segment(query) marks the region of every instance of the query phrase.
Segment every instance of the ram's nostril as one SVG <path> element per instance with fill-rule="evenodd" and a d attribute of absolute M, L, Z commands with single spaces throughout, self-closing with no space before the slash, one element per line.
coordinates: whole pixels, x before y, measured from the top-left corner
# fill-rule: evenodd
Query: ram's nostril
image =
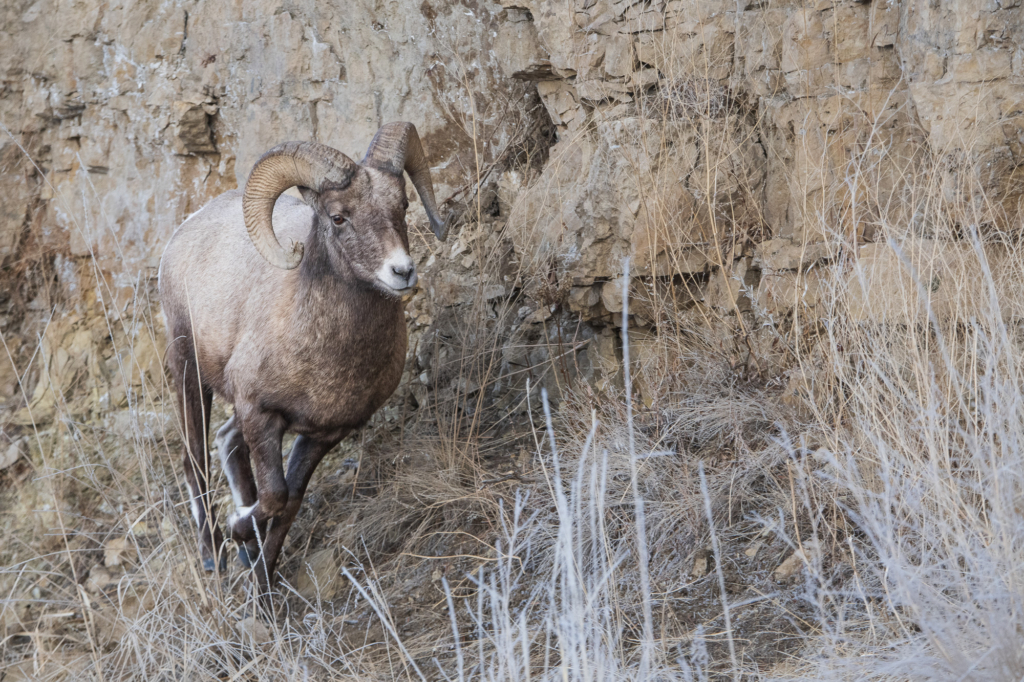
<path fill-rule="evenodd" d="M 404 280 L 408 280 L 413 270 L 413 266 L 411 264 L 407 265 L 392 265 L 392 272 L 397 276 Z"/>

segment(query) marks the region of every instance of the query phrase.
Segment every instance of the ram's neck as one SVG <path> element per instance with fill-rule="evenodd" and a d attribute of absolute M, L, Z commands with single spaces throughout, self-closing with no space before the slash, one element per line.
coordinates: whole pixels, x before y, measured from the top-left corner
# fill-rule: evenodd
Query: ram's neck
<path fill-rule="evenodd" d="M 332 260 L 318 232 L 314 228 L 305 243 L 303 259 L 299 269 L 294 308 L 293 324 L 305 331 L 301 338 L 318 339 L 329 345 L 336 344 L 359 343 L 364 339 L 375 345 L 387 345 L 394 333 L 395 322 L 403 320 L 401 301 L 384 297 L 371 287 L 358 281 L 346 265 L 337 266 Z M 381 342 L 382 333 L 389 340 Z"/>

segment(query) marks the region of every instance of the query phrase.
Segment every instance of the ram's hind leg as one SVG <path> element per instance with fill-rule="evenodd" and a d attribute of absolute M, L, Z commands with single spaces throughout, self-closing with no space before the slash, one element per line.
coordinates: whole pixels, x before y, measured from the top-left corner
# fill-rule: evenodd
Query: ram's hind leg
<path fill-rule="evenodd" d="M 210 453 L 206 443 L 212 404 L 212 390 L 200 385 L 193 362 L 188 362 L 185 367 L 181 377 L 177 377 L 180 389 L 182 422 L 186 432 L 186 451 L 184 457 L 184 467 L 185 477 L 191 498 L 190 507 L 199 530 L 200 551 L 204 569 L 212 572 L 217 565 L 218 554 L 221 571 L 226 569 L 225 557 L 221 552 L 223 537 L 216 519 L 216 511 L 210 494 Z"/>
<path fill-rule="evenodd" d="M 236 416 L 232 416 L 218 431 L 214 442 L 231 490 L 236 514 L 243 513 L 257 503 L 257 489 L 251 466 L 249 448 L 245 441 Z M 239 545 L 239 559 L 246 568 L 250 568 L 252 561 L 260 551 L 258 545 L 255 541 Z"/>
<path fill-rule="evenodd" d="M 254 505 L 238 509 L 229 517 L 228 522 L 232 537 L 237 542 L 251 546 L 253 541 L 259 542 L 266 537 L 266 526 L 268 521 L 283 512 L 288 502 L 288 487 L 285 479 L 281 454 L 281 441 L 285 428 L 285 420 L 275 413 L 261 411 L 236 402 L 236 414 L 245 442 L 250 446 L 250 458 L 257 489 L 257 499 Z"/>

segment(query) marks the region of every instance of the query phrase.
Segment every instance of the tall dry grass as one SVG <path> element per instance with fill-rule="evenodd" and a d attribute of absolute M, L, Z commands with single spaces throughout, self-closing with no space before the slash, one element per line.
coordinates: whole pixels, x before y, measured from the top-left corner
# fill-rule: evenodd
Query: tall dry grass
<path fill-rule="evenodd" d="M 638 98 L 637 116 L 690 127 L 701 152 L 693 187 L 701 201 L 693 213 L 680 216 L 658 182 L 637 187 L 659 222 L 653 270 L 625 289 L 626 321 L 619 320 L 622 386 L 599 395 L 565 369 L 566 343 L 556 318 L 540 337 L 508 336 L 520 300 L 510 294 L 495 304 L 483 291 L 485 276 L 515 239 L 478 240 L 478 290 L 447 338 L 433 336 L 431 399 L 401 421 L 401 435 L 385 425 L 367 448 L 351 442 L 325 462 L 286 556 L 276 615 L 261 614 L 239 569 L 212 576 L 201 574 L 175 463 L 180 449 L 163 380 L 140 370 L 139 337 L 159 343 L 146 285 L 138 287 L 126 318 L 100 272 L 94 272 L 98 312 L 108 331 L 126 407 L 84 414 L 61 385 L 52 386 L 53 419 L 26 425 L 32 456 L 4 475 L 7 537 L 0 551 L 2 679 L 426 679 L 700 680 L 715 679 L 1020 679 L 1022 486 L 1021 255 L 1015 223 L 974 184 L 969 154 L 951 181 L 945 155 L 894 143 L 914 136 L 903 100 L 862 113 L 854 133 L 825 144 L 808 135 L 800 153 L 818 172 L 803 175 L 803 232 L 826 246 L 824 256 L 792 273 L 740 274 L 731 264 L 764 237 L 756 180 L 739 162 L 761 122 L 711 76 L 720 65 L 706 61 L 668 79 L 672 85 Z M 470 223 L 484 224 L 484 184 L 494 168 L 477 153 L 464 204 Z M 45 332 L 32 352 L 8 355 L 19 374 L 53 380 Z M 507 363 L 510 348 L 539 362 L 540 380 L 559 389 L 557 413 L 532 375 Z M 653 158 L 670 144 L 643 125 L 630 146 Z M 523 258 L 517 282 L 547 281 L 550 261 Z M 706 276 L 672 276 L 694 250 L 713 264 Z M 767 298 L 765 280 L 774 277 L 793 282 L 783 298 Z M 515 415 L 525 428 L 496 436 L 488 428 Z M 461 125 L 475 141 L 478 113 L 473 99 Z M 376 452 L 352 482 L 345 460 Z M 726 293 L 717 307 L 701 301 L 715 286 Z M 647 323 L 629 328 L 629 301 Z M 566 292 L 556 284 L 546 305 L 557 305 Z M 500 389 L 516 399 L 491 401 Z"/>
<path fill-rule="evenodd" d="M 949 206 L 922 210 L 931 240 L 900 234 L 897 224 L 883 232 L 898 235 L 881 246 L 881 262 L 851 263 L 830 297 L 839 314 L 828 315 L 826 364 L 813 374 L 815 404 L 837 425 L 815 451 L 799 458 L 804 480 L 819 479 L 833 494 L 826 504 L 804 491 L 800 503 L 818 538 L 833 533 L 822 511 L 838 504 L 855 530 L 846 540 L 847 568 L 840 584 L 811 566 L 805 597 L 816 611 L 820 630 L 808 644 L 821 649 L 806 661 L 796 678 L 861 679 L 1009 680 L 1021 678 L 1019 542 L 1022 520 L 1020 505 L 1022 394 L 1019 284 L 1024 273 L 1020 243 L 970 214 L 956 222 Z M 869 281 L 881 290 L 865 308 L 863 289 Z"/>

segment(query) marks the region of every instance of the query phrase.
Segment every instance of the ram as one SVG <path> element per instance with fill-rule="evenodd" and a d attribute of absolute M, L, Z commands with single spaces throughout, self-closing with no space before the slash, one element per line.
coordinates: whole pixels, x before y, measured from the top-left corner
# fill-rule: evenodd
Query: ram
<path fill-rule="evenodd" d="M 410 254 L 405 216 L 408 205 L 403 170 L 408 173 L 438 239 L 444 239 L 444 224 L 437 212 L 429 168 L 415 126 L 406 122 L 382 126 L 359 165 L 335 149 L 314 142 L 286 142 L 265 153 L 254 167 L 244 188 L 220 195 L 186 220 L 174 233 L 160 261 L 159 290 L 169 336 L 166 362 L 175 388 L 185 437 L 184 466 L 204 569 L 224 568 L 223 539 L 210 493 L 209 419 L 214 394 L 234 406 L 232 418 L 218 431 L 216 445 L 236 506 L 227 523 L 243 564 L 253 567 L 264 595 L 273 584 L 277 558 L 318 462 L 344 437 L 367 422 L 398 386 L 408 346 L 403 299 L 414 290 L 418 275 Z M 281 441 L 286 432 L 297 434 L 284 470 Z M 297 186 L 303 201 L 281 193 Z"/>

